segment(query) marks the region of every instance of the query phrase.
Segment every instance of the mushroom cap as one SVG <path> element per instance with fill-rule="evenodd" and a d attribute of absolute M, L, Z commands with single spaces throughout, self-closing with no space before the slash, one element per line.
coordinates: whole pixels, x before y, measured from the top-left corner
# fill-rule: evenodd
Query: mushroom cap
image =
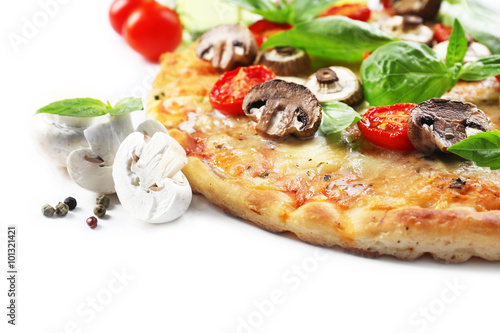
<path fill-rule="evenodd" d="M 339 101 L 352 106 L 361 102 L 364 97 L 363 91 L 361 83 L 356 74 L 346 67 L 336 66 L 332 66 L 327 68 L 323 68 L 319 70 L 314 74 L 309 77 L 305 84 L 315 95 L 320 102 L 335 101 Z M 334 73 L 335 77 L 330 78 Z"/>
<path fill-rule="evenodd" d="M 114 160 L 115 155 L 121 143 L 128 135 L 134 131 L 130 115 L 129 113 L 116 116 L 106 116 L 107 121 L 96 124 L 84 130 L 84 135 L 92 151 L 103 160 L 106 165 L 112 165 Z"/>
<path fill-rule="evenodd" d="M 248 28 L 241 24 L 228 24 L 226 25 L 220 25 L 203 34 L 199 41 L 195 51 L 198 57 L 204 60 L 211 62 L 212 66 L 223 71 L 228 71 L 240 66 L 247 66 L 253 64 L 258 52 L 258 47 L 254 37 Z"/>
<path fill-rule="evenodd" d="M 291 47 L 277 47 L 266 51 L 265 51 L 260 55 L 258 63 L 267 67 L 273 71 L 276 75 L 283 76 L 296 76 L 306 71 L 310 68 L 310 58 L 304 50 Z"/>
<path fill-rule="evenodd" d="M 265 82 L 252 88 L 245 97 L 243 103 L 243 108 L 246 115 L 257 123 L 256 129 L 258 133 L 266 137 L 277 139 L 282 139 L 291 134 L 303 138 L 308 138 L 313 137 L 320 125 L 322 116 L 322 109 L 321 105 L 315 96 L 306 86 L 277 79 Z"/>
<path fill-rule="evenodd" d="M 476 42 L 472 42 L 468 47 L 466 54 L 464 58 L 464 63 L 472 62 L 485 57 L 492 56 L 491 52 L 488 47 L 480 43 Z M 433 50 L 439 55 L 441 59 L 446 60 L 446 56 L 449 43 L 449 41 L 444 41 L 433 46 Z"/>
<path fill-rule="evenodd" d="M 102 159 L 90 149 L 86 148 L 82 148 L 73 151 L 67 158 L 67 168 L 70 178 L 78 185 L 86 189 L 97 193 L 106 194 L 110 194 L 115 193 L 114 184 L 112 174 L 112 166 L 106 165 Z"/>
<path fill-rule="evenodd" d="M 162 132 L 168 134 L 168 132 L 163 124 L 157 120 L 153 119 L 149 119 L 144 121 L 136 128 L 136 132 L 138 132 L 142 133 L 146 136 L 148 137 L 152 137 L 156 132 Z"/>
<path fill-rule="evenodd" d="M 43 113 L 41 114 L 36 114 L 32 117 L 30 126 L 31 128 L 30 132 L 34 140 L 44 154 L 51 162 L 60 167 L 66 167 L 66 162 L 67 158 L 72 151 L 80 148 L 84 148 L 89 146 L 84 134 L 84 130 L 90 126 L 95 122 L 95 118 L 69 117 Z"/>
<path fill-rule="evenodd" d="M 442 0 L 391 0 L 390 2 L 392 7 L 397 14 L 402 15 L 416 15 L 421 17 L 424 19 L 431 19 L 435 17 L 439 11 L 441 4 Z"/>
<path fill-rule="evenodd" d="M 150 139 L 142 133 L 136 132 L 131 134 L 124 140 L 117 153 L 113 167 L 113 177 L 117 195 L 124 209 L 135 218 L 144 222 L 157 223 L 169 222 L 181 216 L 189 207 L 192 197 L 192 191 L 188 181 L 180 170 L 188 161 L 184 150 L 174 139 L 164 132 L 157 132 Z"/>
<path fill-rule="evenodd" d="M 418 16 L 408 15 L 402 16 L 396 15 L 381 24 L 381 29 L 388 34 L 399 38 L 400 40 L 417 42 L 431 46 L 434 38 L 433 30 L 428 27 L 422 23 L 421 19 L 418 25 Z"/>
<path fill-rule="evenodd" d="M 461 141 L 472 135 L 491 130 L 490 121 L 483 111 L 477 108 L 474 104 L 435 98 L 419 104 L 410 111 L 407 125 L 408 137 L 413 146 L 425 154 L 429 155 L 438 150 L 446 153 L 448 147 Z"/>

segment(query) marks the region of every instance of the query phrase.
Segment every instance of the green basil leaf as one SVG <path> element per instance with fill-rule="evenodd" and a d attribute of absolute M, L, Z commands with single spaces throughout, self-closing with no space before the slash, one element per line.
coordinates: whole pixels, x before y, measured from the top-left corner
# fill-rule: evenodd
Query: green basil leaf
<path fill-rule="evenodd" d="M 494 170 L 500 169 L 500 131 L 496 130 L 496 131 L 485 132 L 479 133 L 468 138 L 453 145 L 446 150 L 464 158 L 475 162 L 479 167 L 488 167 Z"/>
<path fill-rule="evenodd" d="M 141 98 L 129 97 L 125 98 L 124 98 L 117 103 L 113 108 L 109 110 L 109 114 L 112 115 L 120 115 L 144 109 Z"/>
<path fill-rule="evenodd" d="M 46 113 L 58 115 L 62 116 L 85 117 L 91 117 L 102 116 L 108 112 L 107 105 L 101 101 L 96 99 L 88 98 L 77 98 L 73 99 L 67 99 L 59 101 L 54 102 L 46 106 L 39 109 L 36 113 Z"/>
<path fill-rule="evenodd" d="M 463 28 L 459 21 L 455 18 L 453 29 L 449 39 L 446 58 L 446 64 L 448 68 L 453 67 L 455 63 L 462 63 L 466 54 L 468 47 L 468 42 Z"/>
<path fill-rule="evenodd" d="M 414 42 L 394 42 L 379 48 L 362 63 L 361 74 L 366 100 L 373 106 L 392 105 L 398 103 L 418 103 L 436 97 L 440 97 L 455 85 L 457 78 L 456 70 L 448 70 L 445 64 L 435 52 L 426 45 Z"/>
<path fill-rule="evenodd" d="M 331 16 L 329 17 L 319 18 L 307 23 L 297 25 L 293 28 L 279 33 L 271 37 L 263 43 L 261 49 L 271 48 L 279 46 L 292 46 L 298 48 L 305 49 L 308 54 L 325 58 L 332 61 L 336 61 L 357 62 L 361 61 L 364 53 L 373 51 L 379 47 L 397 39 L 386 34 L 367 23 L 340 16 Z"/>
<path fill-rule="evenodd" d="M 482 58 L 476 61 L 465 64 L 462 69 L 459 75 L 459 78 L 466 81 L 477 81 L 485 79 L 489 77 L 500 75 L 500 55 L 494 55 L 488 57 Z"/>
<path fill-rule="evenodd" d="M 348 105 L 344 103 L 335 101 L 325 102 L 321 103 L 323 112 L 322 117 L 322 121 L 320 127 L 321 132 L 326 136 L 335 133 L 339 132 L 350 126 L 351 124 L 355 123 L 361 119 L 361 115 Z"/>
<path fill-rule="evenodd" d="M 273 22 L 282 23 L 292 23 L 294 14 L 293 7 L 284 2 L 281 6 L 276 5 L 273 1 L 269 0 L 223 0 L 227 3 L 230 3 L 239 6 L 248 10 L 256 14 L 261 15 L 265 19 Z"/>
<path fill-rule="evenodd" d="M 492 53 L 500 52 L 500 21 L 491 8 L 487 8 L 478 1 L 476 0 L 461 0 L 459 1 L 452 1 L 452 3 L 442 16 L 442 20 L 445 25 L 452 26 L 455 19 L 459 19 L 464 28 L 474 39 L 488 47 Z"/>
<path fill-rule="evenodd" d="M 294 0 L 291 4 L 293 7 L 295 16 L 293 20 L 293 24 L 298 24 L 308 22 L 313 20 L 322 12 L 327 8 L 333 5 L 333 4 L 339 0 Z"/>

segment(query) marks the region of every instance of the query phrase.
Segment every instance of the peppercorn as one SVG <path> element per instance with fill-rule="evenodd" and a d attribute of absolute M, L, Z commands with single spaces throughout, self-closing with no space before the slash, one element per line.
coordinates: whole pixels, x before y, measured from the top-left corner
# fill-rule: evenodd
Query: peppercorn
<path fill-rule="evenodd" d="M 102 205 L 107 208 L 109 206 L 110 202 L 110 198 L 107 196 L 105 195 L 101 195 L 96 198 L 96 204 L 98 205 Z"/>
<path fill-rule="evenodd" d="M 68 214 L 69 209 L 68 205 L 62 202 L 60 202 L 56 205 L 55 209 L 55 213 L 59 216 L 64 216 Z"/>
<path fill-rule="evenodd" d="M 92 217 L 87 218 L 86 222 L 88 226 L 92 229 L 95 229 L 97 226 L 97 221 L 98 221 L 96 217 L 94 216 L 90 216 Z"/>
<path fill-rule="evenodd" d="M 68 207 L 70 211 L 74 209 L 77 205 L 77 202 L 75 198 L 71 197 L 67 197 L 64 201 L 65 204 L 69 206 Z"/>
<path fill-rule="evenodd" d="M 55 210 L 51 205 L 47 204 L 45 204 L 42 208 L 42 212 L 44 216 L 48 217 L 52 217 L 54 215 L 55 211 Z"/>
<path fill-rule="evenodd" d="M 104 205 L 100 204 L 94 208 L 94 214 L 98 217 L 103 217 L 106 213 L 106 207 Z"/>

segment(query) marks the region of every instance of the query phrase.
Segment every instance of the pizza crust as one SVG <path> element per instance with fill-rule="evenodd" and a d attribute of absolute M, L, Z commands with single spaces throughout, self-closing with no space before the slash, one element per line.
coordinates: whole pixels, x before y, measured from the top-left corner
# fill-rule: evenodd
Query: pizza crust
<path fill-rule="evenodd" d="M 292 139 L 282 143 L 264 140 L 257 135 L 253 123 L 245 117 L 223 118 L 212 110 L 207 100 L 207 92 L 219 75 L 206 64 L 195 57 L 191 48 L 180 54 L 164 56 L 161 70 L 154 84 L 146 114 L 163 122 L 171 134 L 187 150 L 189 162 L 183 171 L 195 192 L 203 194 L 208 200 L 234 215 L 253 222 L 257 225 L 272 232 L 291 232 L 305 242 L 326 247 L 339 246 L 350 251 L 373 256 L 388 255 L 407 260 L 413 260 L 429 252 L 436 260 L 446 262 L 463 262 L 474 256 L 490 260 L 500 260 L 500 173 L 474 167 L 471 163 L 451 162 L 424 158 L 417 153 L 397 153 L 361 144 L 357 152 L 349 144 L 334 146 L 324 137 L 302 142 Z M 349 134 L 354 138 L 357 134 L 354 126 Z M 385 173 L 393 166 L 395 170 L 390 175 Z"/>

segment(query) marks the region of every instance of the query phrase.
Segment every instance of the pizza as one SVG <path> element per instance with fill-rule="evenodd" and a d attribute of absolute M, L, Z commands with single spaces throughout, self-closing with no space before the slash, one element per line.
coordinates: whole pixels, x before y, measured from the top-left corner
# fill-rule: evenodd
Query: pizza
<path fill-rule="evenodd" d="M 413 260 L 427 253 L 437 260 L 445 262 L 463 262 L 472 257 L 494 260 L 500 260 L 500 172 L 446 152 L 446 140 L 458 140 L 470 131 L 486 132 L 500 130 L 500 114 L 498 104 L 500 85 L 494 77 L 469 82 L 460 81 L 440 98 L 372 108 L 364 99 L 363 90 L 358 88 L 360 73 L 359 64 L 349 68 L 355 76 L 343 75 L 338 63 L 318 64 L 312 56 L 309 62 L 301 60 L 292 66 L 272 67 L 273 54 L 259 54 L 248 59 L 247 50 L 258 50 L 255 39 L 242 24 L 215 28 L 182 52 L 163 54 L 161 62 L 161 69 L 153 84 L 147 107 L 147 116 L 159 120 L 186 151 L 189 161 L 183 170 L 193 190 L 230 213 L 275 233 L 290 232 L 305 242 L 326 247 L 338 246 L 358 254 L 370 256 L 388 255 L 407 260 Z M 314 93 L 311 84 L 323 85 L 333 80 L 350 87 L 355 91 L 335 99 L 356 109 L 362 119 L 331 135 L 324 135 L 317 129 L 326 116 L 320 112 L 323 105 L 321 92 Z M 371 122 L 382 114 L 388 114 L 397 121 L 404 120 L 405 137 L 396 140 L 370 132 L 372 123 L 366 123 L 366 117 L 374 109 L 380 113 Z M 244 77 L 238 81 L 238 87 L 244 86 L 244 94 L 238 89 L 229 90 L 231 101 L 224 103 L 220 97 L 229 82 L 235 82 L 235 78 Z M 283 46 L 272 51 L 295 57 L 297 49 Z M 442 137 L 428 143 L 428 136 L 437 131 L 440 125 L 443 129 Z M 460 114 L 460 122 L 443 119 L 454 113 Z M 439 107 L 444 117 L 428 113 Z M 231 46 L 233 54 L 227 55 L 227 45 Z M 448 132 L 452 122 L 455 133 Z M 384 147 L 391 139 L 395 144 Z M 427 125 L 430 117 L 433 125 Z M 375 144 L 377 136 L 381 143 Z"/>

